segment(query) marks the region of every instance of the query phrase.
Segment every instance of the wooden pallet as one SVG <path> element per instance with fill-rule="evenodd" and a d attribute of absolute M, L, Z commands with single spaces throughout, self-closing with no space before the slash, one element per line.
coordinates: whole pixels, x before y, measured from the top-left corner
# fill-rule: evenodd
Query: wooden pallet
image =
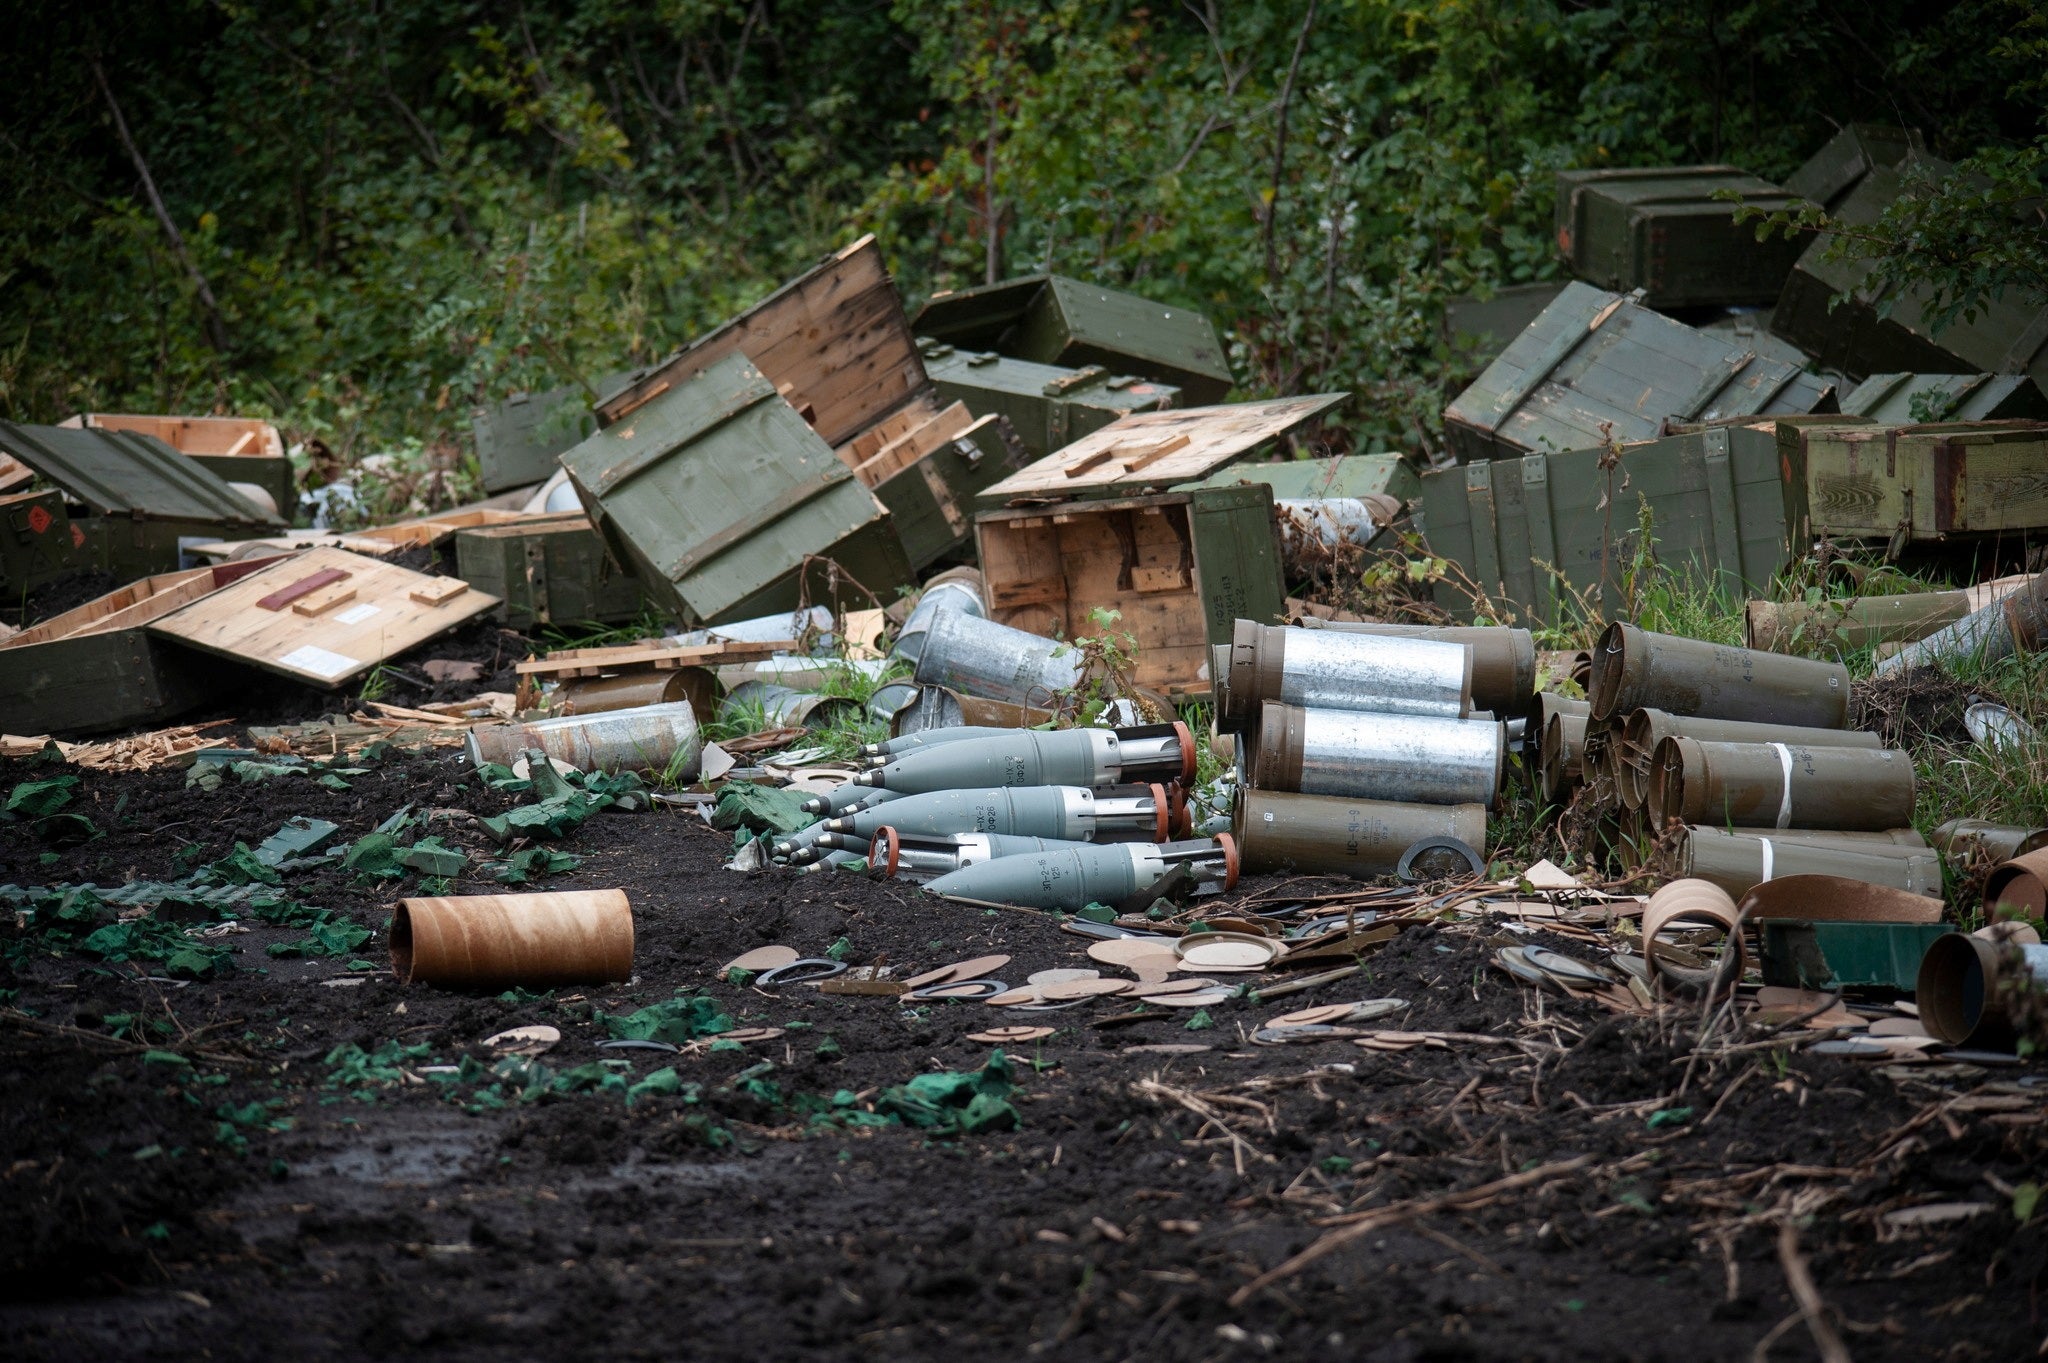
<path fill-rule="evenodd" d="M 545 657 L 521 662 L 515 669 L 519 675 L 543 675 L 567 679 L 598 676 L 610 672 L 641 670 L 665 671 L 686 667 L 757 662 L 798 647 L 796 640 L 758 642 L 729 641 L 697 646 L 637 645 L 614 647 L 559 650 Z"/>

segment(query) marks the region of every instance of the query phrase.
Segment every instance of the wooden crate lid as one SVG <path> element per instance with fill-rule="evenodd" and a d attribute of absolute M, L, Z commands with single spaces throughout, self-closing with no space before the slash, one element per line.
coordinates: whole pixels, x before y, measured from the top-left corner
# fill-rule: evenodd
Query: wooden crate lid
<path fill-rule="evenodd" d="M 1058 497 L 1166 486 L 1198 480 L 1260 446 L 1333 409 L 1349 396 L 1338 392 L 1211 407 L 1132 413 L 1090 434 L 997 483 L 983 494 L 984 500 Z"/>
<path fill-rule="evenodd" d="M 124 432 L 0 422 L 0 450 L 19 459 L 95 514 L 241 525 L 280 526 L 285 522 L 250 503 L 213 472 L 151 435 Z"/>
<path fill-rule="evenodd" d="M 716 362 L 738 353 L 753 361 L 774 388 L 804 414 L 827 444 L 838 447 L 930 387 L 897 290 L 871 234 L 848 246 L 752 308 L 605 396 L 596 407 L 600 424 L 611 427 L 662 393 L 674 390 Z"/>
<path fill-rule="evenodd" d="M 285 676 L 330 688 L 342 686 L 379 664 L 498 605 L 498 598 L 465 588 L 451 593 L 458 580 L 431 576 L 335 548 L 319 547 L 259 570 L 148 625 L 148 632 Z"/>

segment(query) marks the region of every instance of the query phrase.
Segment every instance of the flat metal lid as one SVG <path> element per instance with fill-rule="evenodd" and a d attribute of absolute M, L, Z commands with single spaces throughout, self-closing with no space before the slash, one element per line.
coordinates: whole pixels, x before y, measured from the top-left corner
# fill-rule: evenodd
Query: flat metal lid
<path fill-rule="evenodd" d="M 0 422 L 0 452 L 13 456 L 95 514 L 279 527 L 285 523 L 242 497 L 226 481 L 156 437 L 129 432 Z"/>
<path fill-rule="evenodd" d="M 1334 393 L 1208 407 L 1134 413 L 1092 433 L 1004 479 L 982 493 L 984 502 L 1016 498 L 1051 498 L 1176 485 L 1204 478 L 1239 457 L 1337 407 L 1350 394 Z"/>

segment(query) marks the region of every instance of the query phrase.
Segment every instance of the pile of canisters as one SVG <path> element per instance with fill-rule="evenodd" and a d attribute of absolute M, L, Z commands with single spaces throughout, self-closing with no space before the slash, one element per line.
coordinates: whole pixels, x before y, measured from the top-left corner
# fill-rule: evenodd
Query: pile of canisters
<path fill-rule="evenodd" d="M 1841 665 L 1652 633 L 1619 622 L 1608 625 L 1593 652 L 1586 714 L 1557 713 L 1549 719 L 1540 771 L 1553 800 L 1563 801 L 1575 780 L 1590 788 L 1581 803 L 1607 832 L 1624 866 L 1641 865 L 1654 856 L 1664 875 L 1709 880 L 1738 899 L 1757 884 L 1796 874 L 1826 874 L 1936 896 L 1942 891 L 1939 857 L 1910 825 L 1917 791 L 1910 754 L 1884 748 L 1878 735 L 1849 727 L 1849 675 Z"/>
<path fill-rule="evenodd" d="M 830 866 L 864 859 L 875 873 L 923 882 L 928 892 L 964 902 L 1074 912 L 1096 903 L 1129 911 L 1176 887 L 1232 886 L 1239 863 L 1232 838 L 1187 839 L 1186 789 L 1194 778 L 1198 752 L 1188 728 L 1179 722 L 1117 729 L 1088 727 L 1054 731 L 958 726 L 899 736 L 869 749 L 867 770 L 807 805 L 820 821 L 773 844 L 771 857 L 792 865 Z"/>
<path fill-rule="evenodd" d="M 1239 619 L 1230 645 L 1212 649 L 1211 669 L 1218 731 L 1234 736 L 1239 792 L 1233 825 L 1245 869 L 1375 877 L 1397 871 L 1405 851 L 1430 839 L 1456 839 L 1484 857 L 1487 811 L 1499 801 L 1510 741 L 1519 739 L 1534 685 L 1536 656 L 1528 631 L 1501 627 L 1412 627 L 1316 621 L 1314 627 L 1276 627 Z"/>

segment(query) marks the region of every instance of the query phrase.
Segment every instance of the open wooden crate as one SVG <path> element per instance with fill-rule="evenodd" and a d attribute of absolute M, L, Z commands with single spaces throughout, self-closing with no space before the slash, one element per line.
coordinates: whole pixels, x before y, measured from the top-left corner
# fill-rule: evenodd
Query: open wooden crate
<path fill-rule="evenodd" d="M 256 484 L 270 495 L 285 522 L 293 519 L 297 504 L 295 475 L 280 433 L 274 424 L 256 418 L 115 413 L 85 413 L 66 419 L 60 426 L 131 432 L 155 437 L 204 466 L 224 481 Z"/>

